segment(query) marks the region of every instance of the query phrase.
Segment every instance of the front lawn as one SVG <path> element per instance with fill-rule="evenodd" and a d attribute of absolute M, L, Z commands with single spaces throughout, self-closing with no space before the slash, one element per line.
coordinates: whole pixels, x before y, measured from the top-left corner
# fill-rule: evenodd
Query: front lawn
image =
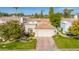
<path fill-rule="evenodd" d="M 57 36 L 54 36 L 54 40 L 58 48 L 79 48 L 79 40 L 73 38 L 69 38 L 63 37 L 59 35 L 55 35 Z"/>
<path fill-rule="evenodd" d="M 31 50 L 36 48 L 36 39 L 34 39 L 24 42 L 16 42 L 5 44 L 0 44 L 0 49 L 3 50 Z"/>

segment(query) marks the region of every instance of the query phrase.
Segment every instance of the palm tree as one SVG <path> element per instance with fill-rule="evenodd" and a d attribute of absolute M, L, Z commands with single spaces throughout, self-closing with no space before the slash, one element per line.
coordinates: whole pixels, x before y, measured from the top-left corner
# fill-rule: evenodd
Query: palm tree
<path fill-rule="evenodd" d="M 73 9 L 69 9 L 65 8 L 64 11 L 64 17 L 66 18 L 70 18 L 71 16 L 71 12 L 72 14 Z"/>
<path fill-rule="evenodd" d="M 17 16 L 17 9 L 20 7 L 14 7 L 15 9 L 15 13 Z"/>

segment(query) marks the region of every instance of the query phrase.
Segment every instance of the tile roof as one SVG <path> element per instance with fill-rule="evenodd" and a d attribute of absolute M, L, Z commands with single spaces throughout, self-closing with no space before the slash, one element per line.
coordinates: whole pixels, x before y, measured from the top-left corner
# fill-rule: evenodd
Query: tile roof
<path fill-rule="evenodd" d="M 23 18 L 27 21 L 35 21 L 39 22 L 43 21 L 44 22 L 48 22 L 50 20 L 43 18 Z"/>
<path fill-rule="evenodd" d="M 54 27 L 50 24 L 46 23 L 42 23 L 42 24 L 37 25 L 35 29 L 53 29 Z"/>
<path fill-rule="evenodd" d="M 54 28 L 50 23 L 49 19 L 43 18 L 36 18 L 32 19 L 27 19 L 27 21 L 36 21 L 40 24 L 36 24 L 38 25 L 34 28 L 36 29 L 50 29 Z"/>
<path fill-rule="evenodd" d="M 0 17 L 0 21 L 5 22 L 13 20 L 19 20 L 19 18 L 15 17 Z"/>
<path fill-rule="evenodd" d="M 62 18 L 61 22 L 62 21 L 72 22 L 76 19 L 72 18 Z"/>

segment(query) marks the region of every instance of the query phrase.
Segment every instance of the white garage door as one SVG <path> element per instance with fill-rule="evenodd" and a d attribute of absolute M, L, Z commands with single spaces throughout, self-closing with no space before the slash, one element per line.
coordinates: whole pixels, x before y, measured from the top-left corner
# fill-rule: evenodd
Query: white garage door
<path fill-rule="evenodd" d="M 53 37 L 51 36 L 55 35 L 56 31 L 55 33 L 55 29 L 36 29 L 35 32 L 35 36 L 38 37 Z"/>

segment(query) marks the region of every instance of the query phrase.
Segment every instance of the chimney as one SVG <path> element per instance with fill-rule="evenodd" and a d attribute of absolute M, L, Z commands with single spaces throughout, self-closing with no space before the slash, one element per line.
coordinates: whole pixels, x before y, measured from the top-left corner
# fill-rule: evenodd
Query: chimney
<path fill-rule="evenodd" d="M 77 20 L 78 20 L 78 15 L 74 15 L 74 19 Z"/>
<path fill-rule="evenodd" d="M 23 17 L 21 17 L 20 22 L 21 23 L 23 23 Z"/>

